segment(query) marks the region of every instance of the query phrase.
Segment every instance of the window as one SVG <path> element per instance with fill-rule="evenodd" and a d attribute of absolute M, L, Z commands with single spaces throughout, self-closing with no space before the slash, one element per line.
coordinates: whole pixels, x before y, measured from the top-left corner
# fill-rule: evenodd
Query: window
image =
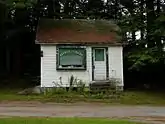
<path fill-rule="evenodd" d="M 80 47 L 68 46 L 60 46 L 62 47 L 58 47 L 57 52 L 58 50 L 57 55 L 58 55 L 57 59 L 58 57 L 57 64 L 57 69 L 86 69 L 86 52 L 85 48 L 83 48 L 79 46 Z"/>
<path fill-rule="evenodd" d="M 104 55 L 105 57 L 104 53 L 104 49 L 95 49 L 95 61 L 104 61 Z"/>

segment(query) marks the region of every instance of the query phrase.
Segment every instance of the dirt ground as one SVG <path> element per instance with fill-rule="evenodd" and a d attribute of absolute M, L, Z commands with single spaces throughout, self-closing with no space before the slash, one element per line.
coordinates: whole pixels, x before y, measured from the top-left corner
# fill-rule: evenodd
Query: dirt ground
<path fill-rule="evenodd" d="M 129 119 L 134 121 L 138 121 L 145 122 L 149 124 L 165 124 L 165 107 L 147 106 L 136 106 L 110 105 L 104 104 L 88 103 L 84 103 L 64 104 L 44 103 L 36 102 L 1 102 L 0 105 L 0 117 L 18 116 L 21 117 L 90 117 L 95 118 L 93 117 L 113 118 L 120 118 Z"/>

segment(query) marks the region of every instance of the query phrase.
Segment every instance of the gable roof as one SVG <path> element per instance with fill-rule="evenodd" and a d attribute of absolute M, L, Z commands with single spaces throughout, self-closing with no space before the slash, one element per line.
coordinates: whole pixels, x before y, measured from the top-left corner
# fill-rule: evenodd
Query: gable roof
<path fill-rule="evenodd" d="M 63 44 L 67 43 L 78 44 L 76 43 L 85 44 L 120 44 L 121 38 L 118 33 L 120 32 L 120 30 L 118 26 L 110 21 L 104 20 L 95 20 L 75 19 L 64 19 L 60 20 L 50 19 L 43 19 L 39 20 L 38 28 L 36 38 L 36 43 L 43 44 Z"/>

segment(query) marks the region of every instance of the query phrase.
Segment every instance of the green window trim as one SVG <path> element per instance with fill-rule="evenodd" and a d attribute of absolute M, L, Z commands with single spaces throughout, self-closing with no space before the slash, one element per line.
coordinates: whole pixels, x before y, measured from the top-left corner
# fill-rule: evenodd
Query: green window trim
<path fill-rule="evenodd" d="M 57 62 L 57 70 L 86 70 L 86 48 L 83 46 L 67 46 L 63 45 L 61 46 L 57 46 L 57 58 L 56 56 L 57 60 L 56 60 Z"/>

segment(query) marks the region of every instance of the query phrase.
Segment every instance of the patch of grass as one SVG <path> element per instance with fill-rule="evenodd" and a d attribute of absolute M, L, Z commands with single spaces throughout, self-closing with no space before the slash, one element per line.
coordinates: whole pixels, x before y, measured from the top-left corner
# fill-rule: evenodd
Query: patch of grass
<path fill-rule="evenodd" d="M 124 92 L 124 93 L 121 98 L 120 101 L 121 104 L 132 104 L 139 105 L 143 104 L 144 105 L 165 105 L 165 92 L 159 92 L 143 91 L 128 91 Z"/>
<path fill-rule="evenodd" d="M 95 119 L 79 118 L 1 118 L 0 121 L 1 124 L 12 124 L 10 123 L 15 124 L 78 124 L 76 123 L 83 124 L 141 124 L 139 123 L 126 121 L 124 120 L 118 120 L 102 119 Z"/>
<path fill-rule="evenodd" d="M 0 93 L 0 101 L 32 101 L 30 100 L 38 101 L 42 100 L 44 97 L 41 95 L 19 95 L 17 94 L 19 90 L 20 91 L 22 90 L 18 89 L 11 89 L 13 90 L 8 89 L 4 89 L 2 90 L 1 88 Z"/>
<path fill-rule="evenodd" d="M 85 102 L 90 102 L 114 104 L 134 105 L 165 105 L 165 93 L 151 92 L 144 91 L 146 92 L 140 91 L 124 91 L 120 97 L 120 98 L 117 99 L 113 98 L 115 99 L 102 98 L 102 96 L 96 96 L 98 95 L 91 97 L 93 96 L 88 97 L 88 94 L 81 94 L 83 95 L 78 94 L 75 92 L 68 92 L 59 94 L 47 95 L 18 95 L 17 92 L 21 90 L 0 90 L 0 101 L 34 101 L 47 102 L 62 103 L 66 103 Z"/>

